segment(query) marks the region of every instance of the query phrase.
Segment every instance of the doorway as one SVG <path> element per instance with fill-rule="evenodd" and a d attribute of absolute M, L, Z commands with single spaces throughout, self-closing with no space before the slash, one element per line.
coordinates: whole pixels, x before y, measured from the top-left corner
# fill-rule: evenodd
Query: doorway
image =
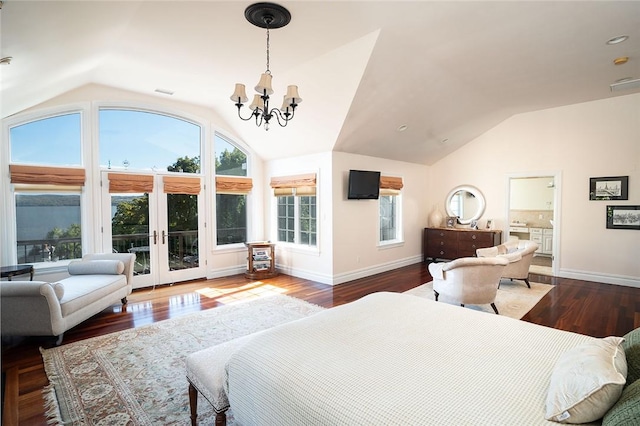
<path fill-rule="evenodd" d="M 206 275 L 203 263 L 199 257 L 204 239 L 200 234 L 204 227 L 202 223 L 203 218 L 199 176 L 179 176 L 172 174 L 151 173 L 147 174 L 131 174 L 102 171 L 103 250 L 114 252 L 127 252 L 136 254 L 133 282 L 133 289 L 200 278 Z"/>
<path fill-rule="evenodd" d="M 559 240 L 560 228 L 559 224 L 560 198 L 560 173 L 554 172 L 552 173 L 539 173 L 512 175 L 507 178 L 507 207 L 508 229 L 506 239 L 521 239 L 535 241 L 539 247 L 535 254 L 530 271 L 543 275 L 557 276 L 557 265 L 559 265 Z"/>

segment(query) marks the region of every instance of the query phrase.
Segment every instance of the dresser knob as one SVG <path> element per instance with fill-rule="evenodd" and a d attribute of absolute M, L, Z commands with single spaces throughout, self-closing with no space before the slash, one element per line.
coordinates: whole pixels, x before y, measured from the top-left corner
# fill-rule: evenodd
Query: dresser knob
<path fill-rule="evenodd" d="M 444 253 L 444 251 L 440 251 L 439 255 L 440 254 L 443 255 Z"/>
<path fill-rule="evenodd" d="M 471 247 L 475 249 L 476 248 L 475 244 L 471 244 L 473 245 Z"/>
<path fill-rule="evenodd" d="M 441 240 L 440 245 L 444 245 L 444 242 L 442 241 Z"/>
<path fill-rule="evenodd" d="M 440 236 L 443 237 L 444 235 L 443 231 L 442 233 L 441 231 Z"/>
<path fill-rule="evenodd" d="M 476 234 L 472 235 L 472 239 L 476 240 L 474 239 L 476 239 L 476 235 L 474 235 Z"/>

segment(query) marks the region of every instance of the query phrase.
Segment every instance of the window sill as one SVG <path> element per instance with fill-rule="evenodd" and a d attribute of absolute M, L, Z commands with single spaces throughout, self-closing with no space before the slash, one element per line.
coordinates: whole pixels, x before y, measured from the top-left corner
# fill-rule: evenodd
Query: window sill
<path fill-rule="evenodd" d="M 292 243 L 284 242 L 275 242 L 276 246 L 284 250 L 310 255 L 314 255 L 319 256 L 320 252 L 319 248 L 317 246 L 313 246 L 301 245 Z"/>
<path fill-rule="evenodd" d="M 390 240 L 392 241 L 388 241 L 380 242 L 378 244 L 378 248 L 381 249 L 388 249 L 400 247 L 404 246 L 404 241 L 402 240 Z"/>

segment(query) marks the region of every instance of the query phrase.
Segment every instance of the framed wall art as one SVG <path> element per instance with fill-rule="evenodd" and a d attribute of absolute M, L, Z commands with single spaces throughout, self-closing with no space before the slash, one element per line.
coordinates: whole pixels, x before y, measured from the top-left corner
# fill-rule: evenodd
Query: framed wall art
<path fill-rule="evenodd" d="M 448 216 L 446 219 L 446 226 L 450 228 L 454 228 L 457 221 L 457 216 Z"/>
<path fill-rule="evenodd" d="M 602 177 L 590 178 L 590 185 L 589 200 L 628 200 L 628 176 L 619 176 L 615 177 Z"/>
<path fill-rule="evenodd" d="M 623 229 L 640 230 L 640 206 L 637 205 L 633 206 L 607 205 L 607 219 L 606 228 L 611 229 Z"/>

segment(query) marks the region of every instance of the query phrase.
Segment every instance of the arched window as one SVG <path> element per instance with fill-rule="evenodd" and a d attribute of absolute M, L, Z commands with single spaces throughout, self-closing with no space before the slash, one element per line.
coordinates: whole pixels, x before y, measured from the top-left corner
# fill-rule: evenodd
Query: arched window
<path fill-rule="evenodd" d="M 201 173 L 200 159 L 201 145 L 201 127 L 186 120 L 154 112 L 126 109 L 113 109 L 101 108 L 99 114 L 99 159 L 101 167 L 111 169 L 182 171 L 186 173 Z"/>

